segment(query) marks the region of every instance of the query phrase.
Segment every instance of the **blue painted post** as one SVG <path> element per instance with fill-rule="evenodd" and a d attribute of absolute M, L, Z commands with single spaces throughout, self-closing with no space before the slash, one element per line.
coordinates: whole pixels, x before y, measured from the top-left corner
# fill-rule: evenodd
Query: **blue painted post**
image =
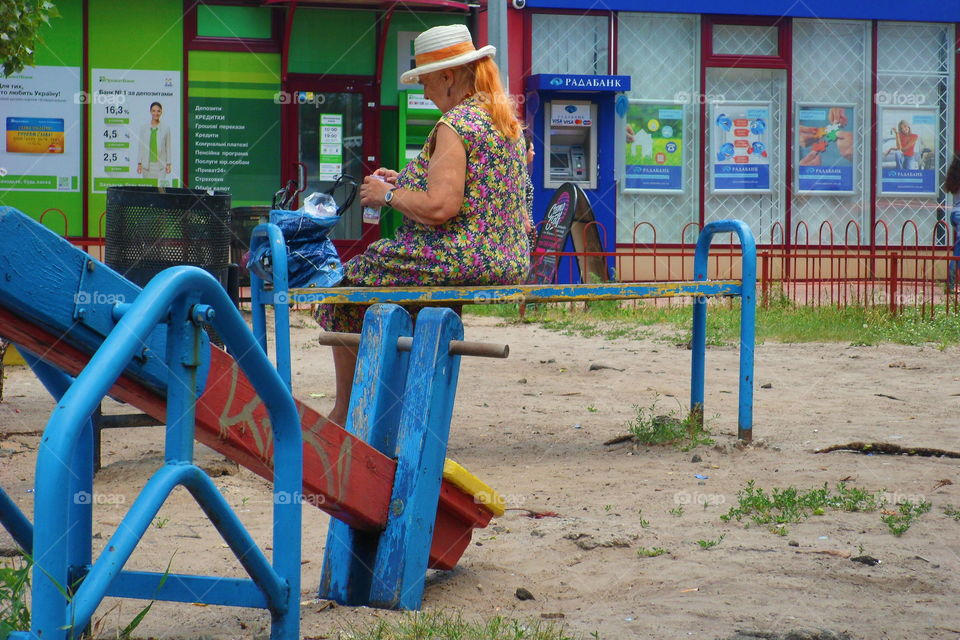
<path fill-rule="evenodd" d="M 396 305 L 373 305 L 365 314 L 346 429 L 389 457 L 394 455 L 410 355 L 397 350 L 398 337 L 412 335 L 412 321 L 406 310 Z M 318 596 L 344 604 L 358 606 L 368 604 L 373 569 L 380 533 L 355 531 L 343 522 L 332 518 L 329 525 Z"/>
<path fill-rule="evenodd" d="M 738 220 L 710 222 L 701 231 L 696 247 L 694 261 L 694 281 L 707 281 L 709 250 L 714 234 L 731 232 L 737 234 L 741 245 L 742 263 L 740 348 L 738 427 L 738 438 L 747 441 L 752 440 L 753 377 L 754 369 L 756 286 L 756 247 L 754 237 L 748 225 Z M 691 413 L 703 417 L 706 332 L 706 298 L 700 297 L 694 303 L 693 318 L 691 389 Z"/>
<path fill-rule="evenodd" d="M 274 310 L 276 360 L 276 367 L 287 387 L 291 390 L 291 361 L 289 327 L 289 300 L 287 250 L 280 228 L 270 223 L 264 223 L 257 226 L 252 232 L 250 249 L 251 254 L 264 243 L 268 243 L 271 250 L 273 281 L 271 292 L 265 291 L 264 281 L 251 272 L 251 296 L 253 328 L 256 337 L 264 353 L 268 353 L 265 310 L 267 305 L 273 306 Z"/>
<path fill-rule="evenodd" d="M 421 604 L 438 501 L 461 358 L 449 354 L 449 341 L 463 339 L 463 329 L 459 318 L 450 308 L 426 308 L 419 313 L 414 335 L 397 443 L 397 467 L 387 525 L 379 541 L 370 594 L 370 607 L 418 609 Z"/>

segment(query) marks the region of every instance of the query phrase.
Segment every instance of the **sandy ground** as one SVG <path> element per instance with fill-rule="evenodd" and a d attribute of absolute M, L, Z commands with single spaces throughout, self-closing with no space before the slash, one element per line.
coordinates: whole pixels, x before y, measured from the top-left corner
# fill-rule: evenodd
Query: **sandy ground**
<path fill-rule="evenodd" d="M 586 637 L 596 630 L 602 638 L 729 638 L 742 629 L 782 633 L 799 629 L 828 629 L 858 638 L 955 638 L 959 636 L 960 524 L 942 513 L 946 505 L 960 505 L 960 478 L 951 459 L 812 453 L 817 448 L 857 439 L 960 450 L 956 416 L 960 389 L 956 348 L 764 344 L 756 350 L 755 446 L 735 448 L 737 352 L 732 346 L 709 348 L 706 412 L 718 445 L 686 453 L 669 447 L 604 446 L 604 442 L 625 432 L 625 423 L 659 394 L 662 412 L 679 407 L 689 395 L 689 351 L 660 336 L 636 340 L 565 336 L 534 325 L 506 325 L 495 319 L 467 317 L 467 338 L 509 343 L 510 360 L 464 359 L 448 454 L 506 495 L 513 510 L 478 532 L 456 571 L 428 574 L 424 609 L 457 611 L 474 620 L 500 615 L 529 620 L 548 619 Z M 787 537 L 721 520 L 748 479 L 767 489 L 790 485 L 811 488 L 845 479 L 852 485 L 890 492 L 892 500 L 927 499 L 934 507 L 901 538 L 891 535 L 877 513 L 828 513 L 789 527 Z M 131 560 L 132 568 L 240 576 L 242 571 L 185 491 L 177 490 Z M 0 406 L 0 483 L 23 508 L 30 510 L 34 454 L 52 403 L 28 369 L 8 368 L 5 403 Z M 161 428 L 108 431 L 104 441 L 104 468 L 96 478 L 95 542 L 102 547 L 151 471 L 163 461 Z M 314 601 L 328 517 L 309 505 L 304 506 L 304 542 L 302 635 L 329 639 L 353 625 L 399 614 Z M 157 604 L 137 631 L 137 636 L 243 638 L 264 637 L 267 614 L 231 608 Z M 216 481 L 258 541 L 269 547 L 271 494 L 266 482 L 198 445 L 198 460 L 221 475 Z M 332 406 L 332 365 L 326 349 L 311 344 L 318 330 L 307 320 L 295 328 L 295 392 L 322 411 Z M 98 631 L 112 638 L 144 605 L 110 600 L 97 611 Z M 874 567 L 852 562 L 846 555 L 868 554 L 882 561 Z M 637 549 L 657 546 L 669 551 L 661 557 L 639 558 Z M 556 512 L 557 517 L 531 519 L 523 509 Z M 704 552 L 696 542 L 722 536 L 721 544 Z M 522 602 L 514 595 L 521 586 L 536 598 Z M 0 548 L 13 545 L 0 530 Z M 612 367 L 590 371 L 594 362 Z M 668 513 L 682 504 L 682 516 Z"/>

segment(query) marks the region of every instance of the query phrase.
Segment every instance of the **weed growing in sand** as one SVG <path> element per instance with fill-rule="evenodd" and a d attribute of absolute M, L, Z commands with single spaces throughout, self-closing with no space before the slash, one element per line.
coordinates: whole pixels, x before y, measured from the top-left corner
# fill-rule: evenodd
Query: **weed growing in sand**
<path fill-rule="evenodd" d="M 30 614 L 26 604 L 26 597 L 30 587 L 30 578 L 31 562 L 29 558 L 22 558 L 14 561 L 14 566 L 8 567 L 0 567 L 0 638 L 6 638 L 11 632 L 29 630 L 30 622 Z"/>
<path fill-rule="evenodd" d="M 700 421 L 696 414 L 689 413 L 682 419 L 677 416 L 675 411 L 665 415 L 656 415 L 656 407 L 659 397 L 655 397 L 650 407 L 634 406 L 637 413 L 635 419 L 627 423 L 627 429 L 639 443 L 646 445 L 672 445 L 683 451 L 688 451 L 700 445 L 710 445 L 715 442 L 709 437 L 710 433 Z"/>
<path fill-rule="evenodd" d="M 341 635 L 342 640 L 417 640 L 424 638 L 444 640 L 584 640 L 582 635 L 570 635 L 561 627 L 539 620 L 525 622 L 499 617 L 493 618 L 486 622 L 471 622 L 464 620 L 460 614 L 453 614 L 442 611 L 410 614 L 396 621 L 381 620 L 359 628 L 355 628 Z M 598 633 L 588 637 L 600 639 Z"/>
<path fill-rule="evenodd" d="M 638 510 L 639 523 L 641 527 L 641 528 L 645 529 L 649 527 L 649 521 L 643 518 L 642 511 L 641 509 L 639 512 Z"/>
<path fill-rule="evenodd" d="M 703 550 L 708 550 L 715 547 L 721 543 L 725 539 L 725 534 L 721 534 L 717 539 L 711 540 L 697 540 L 696 544 Z"/>
<path fill-rule="evenodd" d="M 849 487 L 841 482 L 832 491 L 826 483 L 821 488 L 804 491 L 792 486 L 781 489 L 775 488 L 769 493 L 756 486 L 752 479 L 737 495 L 739 503 L 719 518 L 725 522 L 746 520 L 760 526 L 765 526 L 772 532 L 786 536 L 787 525 L 800 522 L 808 517 L 824 515 L 827 510 L 854 512 L 873 512 L 883 508 L 887 504 L 884 490 L 873 492 L 859 487 Z M 881 519 L 895 536 L 899 536 L 909 529 L 915 520 L 931 510 L 930 502 L 922 501 L 918 504 L 906 501 L 898 505 L 898 511 L 883 514 Z"/>
<path fill-rule="evenodd" d="M 642 557 L 648 558 L 657 557 L 665 554 L 669 552 L 661 547 L 654 547 L 650 548 L 644 547 L 640 547 L 637 551 L 637 556 Z"/>
<path fill-rule="evenodd" d="M 957 521 L 960 521 L 960 510 L 952 505 L 947 505 L 944 509 L 945 515 L 952 518 Z"/>
<path fill-rule="evenodd" d="M 169 517 L 157 517 L 154 522 L 154 526 L 159 529 L 163 528 L 169 523 L 170 519 Z"/>
<path fill-rule="evenodd" d="M 907 499 L 898 505 L 898 512 L 891 513 L 883 515 L 881 519 L 888 527 L 892 534 L 898 537 L 907 531 L 916 519 L 922 515 L 930 511 L 932 503 L 922 500 L 916 505 Z"/>
<path fill-rule="evenodd" d="M 673 516 L 678 518 L 683 516 L 684 512 L 684 509 L 682 505 L 680 505 L 672 509 L 668 510 L 668 513 Z"/>

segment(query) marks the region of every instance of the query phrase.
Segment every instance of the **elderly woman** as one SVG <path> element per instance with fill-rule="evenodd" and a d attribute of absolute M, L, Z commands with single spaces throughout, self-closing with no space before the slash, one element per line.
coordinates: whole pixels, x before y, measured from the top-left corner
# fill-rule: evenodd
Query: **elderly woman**
<path fill-rule="evenodd" d="M 525 235 L 526 193 L 525 144 L 514 107 L 501 84 L 492 45 L 477 50 L 465 25 L 434 27 L 417 36 L 414 44 L 416 67 L 401 76 L 404 83 L 422 83 L 426 98 L 432 100 L 443 114 L 418 156 L 399 173 L 382 167 L 365 179 L 360 191 L 363 206 L 390 206 L 404 215 L 395 239 L 381 239 L 344 265 L 344 286 L 405 286 L 509 284 L 522 282 L 529 267 L 529 252 Z M 357 353 L 350 347 L 333 347 L 336 380 L 336 401 L 328 419 L 338 424 L 345 424 Z M 365 306 L 323 305 L 318 309 L 317 320 L 326 330 L 360 332 Z"/>

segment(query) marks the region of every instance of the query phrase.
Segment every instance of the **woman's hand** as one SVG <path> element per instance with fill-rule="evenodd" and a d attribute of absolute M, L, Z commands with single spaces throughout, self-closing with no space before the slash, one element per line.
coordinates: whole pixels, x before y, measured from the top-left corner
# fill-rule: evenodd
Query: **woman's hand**
<path fill-rule="evenodd" d="M 377 175 L 383 178 L 389 184 L 396 184 L 396 181 L 399 174 L 398 172 L 393 170 L 381 167 L 375 171 L 373 175 Z"/>
<path fill-rule="evenodd" d="M 383 206 L 385 204 L 384 199 L 385 194 L 395 186 L 385 181 L 371 175 L 365 178 L 360 188 L 359 192 L 361 205 L 375 207 Z M 390 171 L 381 168 L 382 171 Z M 394 182 L 396 177 L 394 174 Z"/>

